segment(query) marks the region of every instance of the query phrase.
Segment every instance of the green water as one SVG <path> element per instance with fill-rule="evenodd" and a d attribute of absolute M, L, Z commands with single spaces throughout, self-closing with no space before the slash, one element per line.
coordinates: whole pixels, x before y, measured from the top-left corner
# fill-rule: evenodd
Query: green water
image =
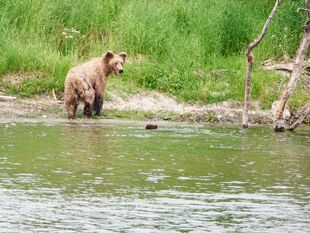
<path fill-rule="evenodd" d="M 75 123 L 0 123 L 0 232 L 170 232 L 309 232 L 310 226 L 310 131 L 301 129 L 295 132 L 275 133 L 268 127 L 259 127 L 242 130 L 237 127 L 189 125 L 160 125 L 159 130 L 149 131 L 143 129 L 144 124 L 135 122 L 109 123 L 97 121 L 86 123 L 81 122 Z"/>

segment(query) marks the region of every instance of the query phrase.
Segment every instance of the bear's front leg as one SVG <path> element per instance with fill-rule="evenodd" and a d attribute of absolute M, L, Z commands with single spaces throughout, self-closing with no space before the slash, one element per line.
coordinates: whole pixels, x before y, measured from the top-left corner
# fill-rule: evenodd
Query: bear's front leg
<path fill-rule="evenodd" d="M 72 103 L 74 104 L 71 104 L 67 107 L 68 111 L 68 119 L 75 119 L 76 115 L 76 113 L 78 105 L 77 103 Z"/>
<path fill-rule="evenodd" d="M 99 116 L 100 115 L 103 104 L 103 99 L 102 95 L 100 95 L 96 94 L 95 97 L 94 103 L 94 107 L 95 115 Z"/>
<path fill-rule="evenodd" d="M 92 114 L 92 108 L 91 104 L 87 103 L 85 103 L 84 110 L 84 115 L 88 118 L 90 118 Z"/>

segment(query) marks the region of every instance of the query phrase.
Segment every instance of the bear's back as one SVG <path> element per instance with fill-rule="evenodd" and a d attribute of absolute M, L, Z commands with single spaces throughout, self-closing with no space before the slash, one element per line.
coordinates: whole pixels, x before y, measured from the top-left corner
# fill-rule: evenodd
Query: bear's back
<path fill-rule="evenodd" d="M 96 58 L 94 58 L 91 60 L 81 64 L 75 66 L 70 69 L 67 75 L 67 79 L 70 79 L 80 75 L 84 76 L 89 79 L 89 80 L 93 87 L 97 79 L 102 79 L 104 67 L 100 57 Z"/>

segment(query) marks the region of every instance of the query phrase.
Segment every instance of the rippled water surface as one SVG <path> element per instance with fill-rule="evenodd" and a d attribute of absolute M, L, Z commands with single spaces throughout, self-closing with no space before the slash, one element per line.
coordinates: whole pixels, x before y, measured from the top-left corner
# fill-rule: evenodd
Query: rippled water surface
<path fill-rule="evenodd" d="M 245 130 L 235 127 L 187 126 L 161 126 L 158 130 L 146 131 L 141 123 L 132 122 L 119 124 L 103 123 L 90 124 L 22 123 L 0 123 L 0 232 L 186 232 L 310 232 L 310 130 L 301 130 L 276 134 L 269 128 L 252 128 Z"/>

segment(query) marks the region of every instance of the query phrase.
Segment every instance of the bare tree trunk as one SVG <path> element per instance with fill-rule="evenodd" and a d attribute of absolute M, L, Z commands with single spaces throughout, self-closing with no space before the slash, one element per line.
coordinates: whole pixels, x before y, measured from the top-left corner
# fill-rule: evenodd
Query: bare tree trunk
<path fill-rule="evenodd" d="M 310 114 L 310 100 L 301 110 L 301 114 L 299 116 L 298 120 L 297 120 L 287 129 L 289 130 L 293 130 L 299 126 L 304 120 L 305 117 L 309 114 Z"/>
<path fill-rule="evenodd" d="M 285 130 L 284 124 L 283 113 L 286 105 L 295 88 L 297 81 L 301 74 L 304 61 L 308 51 L 308 49 L 310 42 L 310 0 L 305 0 L 306 6 L 306 11 L 308 16 L 305 25 L 303 37 L 298 50 L 297 53 L 294 64 L 290 79 L 277 105 L 274 118 L 274 130 L 277 132 L 281 132 Z"/>
<path fill-rule="evenodd" d="M 251 88 L 251 84 L 252 72 L 254 60 L 253 49 L 261 42 L 265 35 L 272 19 L 276 12 L 281 2 L 281 0 L 276 0 L 275 4 L 269 16 L 266 21 L 262 30 L 259 36 L 248 46 L 246 54 L 247 58 L 247 68 L 246 72 L 245 91 L 244 104 L 243 113 L 242 124 L 243 128 L 248 128 L 248 113 L 250 102 Z"/>

